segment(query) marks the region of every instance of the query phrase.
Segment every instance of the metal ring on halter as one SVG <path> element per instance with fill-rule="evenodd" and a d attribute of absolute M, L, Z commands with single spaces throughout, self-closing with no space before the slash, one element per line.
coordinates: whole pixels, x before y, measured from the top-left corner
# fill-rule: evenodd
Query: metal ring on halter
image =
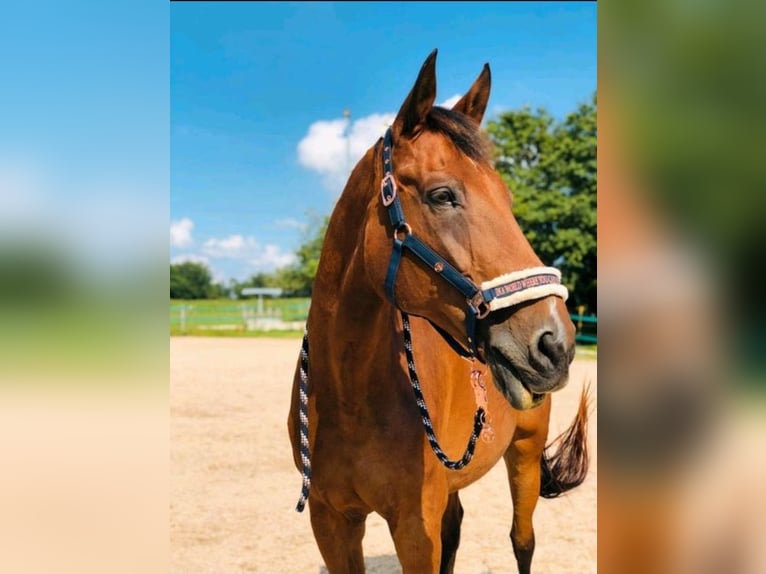
<path fill-rule="evenodd" d="M 476 314 L 476 319 L 483 319 L 489 314 L 491 310 L 489 306 L 485 300 L 483 295 L 481 291 L 479 291 L 470 299 L 468 301 L 469 306 L 473 309 Z"/>
<path fill-rule="evenodd" d="M 395 230 L 394 235 L 395 239 L 403 242 L 407 235 L 412 234 L 412 228 L 408 223 L 404 222 L 400 227 Z M 404 233 L 404 237 L 401 239 L 399 239 L 399 233 Z"/>
<path fill-rule="evenodd" d="M 397 188 L 396 183 L 391 173 L 387 173 L 383 178 L 381 184 L 381 196 L 383 205 L 387 207 L 391 205 L 395 199 L 397 195 Z M 391 187 L 391 195 L 389 196 L 386 195 L 385 190 L 388 183 L 390 183 Z"/>

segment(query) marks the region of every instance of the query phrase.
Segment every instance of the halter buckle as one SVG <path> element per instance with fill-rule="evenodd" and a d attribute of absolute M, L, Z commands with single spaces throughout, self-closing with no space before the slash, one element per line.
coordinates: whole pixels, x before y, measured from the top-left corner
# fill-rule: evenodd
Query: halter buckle
<path fill-rule="evenodd" d="M 490 309 L 488 304 L 485 300 L 483 295 L 481 291 L 478 291 L 473 297 L 467 300 L 469 306 L 475 314 L 477 319 L 483 319 L 490 313 Z"/>
<path fill-rule="evenodd" d="M 382 204 L 386 207 L 390 206 L 394 201 L 397 195 L 397 188 L 396 183 L 391 173 L 386 173 L 382 180 L 381 185 L 381 194 Z M 386 189 L 389 184 L 391 192 L 390 195 L 386 195 Z"/>

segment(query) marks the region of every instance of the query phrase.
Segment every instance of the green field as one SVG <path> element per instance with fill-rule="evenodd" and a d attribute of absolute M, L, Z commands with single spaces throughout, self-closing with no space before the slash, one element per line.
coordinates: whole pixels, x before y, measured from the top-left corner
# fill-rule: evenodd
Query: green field
<path fill-rule="evenodd" d="M 260 309 L 258 299 L 232 300 L 227 299 L 215 300 L 170 300 L 170 335 L 230 336 L 265 336 L 288 337 L 302 335 L 303 329 L 301 323 L 307 319 L 310 302 L 309 298 L 288 298 L 276 299 L 264 298 Z"/>

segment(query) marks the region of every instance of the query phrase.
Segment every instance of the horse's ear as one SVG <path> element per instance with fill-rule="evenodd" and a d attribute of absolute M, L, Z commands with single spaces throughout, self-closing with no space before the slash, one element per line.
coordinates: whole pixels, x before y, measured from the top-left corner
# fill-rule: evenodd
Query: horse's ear
<path fill-rule="evenodd" d="M 435 48 L 424 62 L 422 66 L 414 86 L 402 105 L 392 126 L 392 131 L 395 138 L 401 136 L 410 136 L 416 133 L 422 126 L 426 117 L 432 108 L 436 97 L 436 82 L 435 67 L 437 52 Z"/>
<path fill-rule="evenodd" d="M 482 71 L 469 90 L 452 108 L 455 111 L 461 112 L 473 120 L 478 124 L 481 124 L 487 105 L 489 98 L 491 86 L 491 76 L 489 64 L 487 62 L 483 67 Z"/>

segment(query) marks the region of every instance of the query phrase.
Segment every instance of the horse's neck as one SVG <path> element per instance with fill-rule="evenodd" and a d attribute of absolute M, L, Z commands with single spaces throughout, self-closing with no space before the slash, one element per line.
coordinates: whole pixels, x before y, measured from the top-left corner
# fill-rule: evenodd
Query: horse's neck
<path fill-rule="evenodd" d="M 334 210 L 329 223 L 312 294 L 312 307 L 309 319 L 310 330 L 315 326 L 324 335 L 311 345 L 321 347 L 325 356 L 333 360 L 335 365 L 341 364 L 350 353 L 363 357 L 379 357 L 391 353 L 390 334 L 394 326 L 393 307 L 380 298 L 379 292 L 370 285 L 364 265 L 364 229 L 370 204 L 376 194 L 377 178 L 374 167 L 377 156 L 371 149 L 354 170 Z"/>

